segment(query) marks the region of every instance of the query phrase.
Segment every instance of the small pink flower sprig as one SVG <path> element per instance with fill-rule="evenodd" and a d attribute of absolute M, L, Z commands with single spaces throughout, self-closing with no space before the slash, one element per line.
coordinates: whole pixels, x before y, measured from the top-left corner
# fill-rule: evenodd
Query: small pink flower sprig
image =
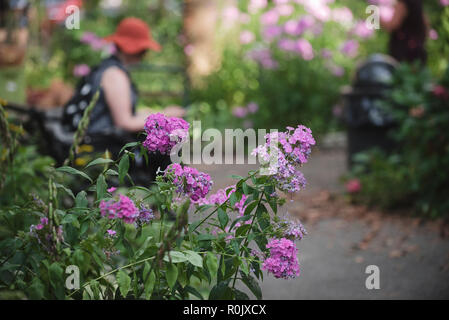
<path fill-rule="evenodd" d="M 266 135 L 266 143 L 257 147 L 251 154 L 257 156 L 262 160 L 262 167 L 267 169 L 268 175 L 275 181 L 276 187 L 285 192 L 292 193 L 300 191 L 306 184 L 306 180 L 301 171 L 297 170 L 297 166 L 301 166 L 307 162 L 310 156 L 312 147 L 317 143 L 312 135 L 312 130 L 302 125 L 298 125 L 298 128 L 288 127 L 286 132 L 275 132 Z"/>
<path fill-rule="evenodd" d="M 211 189 L 213 183 L 209 175 L 205 173 L 198 171 L 197 169 L 186 166 L 183 167 L 179 164 L 175 163 L 168 166 L 165 172 L 163 177 L 167 180 L 171 182 L 175 187 L 175 191 L 180 195 L 189 197 L 194 203 L 204 199 Z"/>
<path fill-rule="evenodd" d="M 296 244 L 291 240 L 284 238 L 279 239 L 271 239 L 265 247 L 270 250 L 269 257 L 263 262 L 262 269 L 274 275 L 274 277 L 287 279 L 297 277 L 300 275 L 300 268 L 297 256 L 297 251 Z"/>
<path fill-rule="evenodd" d="M 151 114 L 147 119 L 144 128 L 147 135 L 146 139 L 143 143 L 143 145 L 150 153 L 155 152 L 159 152 L 164 155 L 168 155 L 174 146 L 187 138 L 188 132 L 190 126 L 188 122 L 180 118 L 172 117 L 167 117 L 159 112 L 155 114 Z"/>

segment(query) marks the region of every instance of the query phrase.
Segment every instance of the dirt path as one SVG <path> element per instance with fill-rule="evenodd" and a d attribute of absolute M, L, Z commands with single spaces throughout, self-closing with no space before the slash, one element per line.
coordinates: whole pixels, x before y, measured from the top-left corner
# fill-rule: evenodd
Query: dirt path
<path fill-rule="evenodd" d="M 278 280 L 267 274 L 261 286 L 265 299 L 436 299 L 449 298 L 449 245 L 447 229 L 441 222 L 423 222 L 416 218 L 387 214 L 362 207 L 348 205 L 341 195 L 342 188 L 338 178 L 346 171 L 345 150 L 323 150 L 314 152 L 311 160 L 302 170 L 308 181 L 308 187 L 284 208 L 301 219 L 310 234 L 298 244 L 301 267 L 301 276 L 293 280 Z M 236 183 L 229 176 L 233 174 L 244 175 L 256 166 L 246 165 L 221 165 L 217 166 L 195 166 L 213 176 L 215 190 Z M 366 277 L 365 270 L 368 265 L 377 265 L 380 271 L 380 290 L 368 290 L 365 285 Z"/>

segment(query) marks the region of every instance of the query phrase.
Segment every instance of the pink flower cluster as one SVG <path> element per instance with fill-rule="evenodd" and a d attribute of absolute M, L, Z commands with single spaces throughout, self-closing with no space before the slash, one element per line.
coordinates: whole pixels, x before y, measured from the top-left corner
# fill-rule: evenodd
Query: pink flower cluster
<path fill-rule="evenodd" d="M 292 240 L 302 240 L 302 239 L 307 233 L 306 229 L 300 221 L 289 218 L 289 219 L 285 218 L 278 222 L 275 226 L 275 232 L 276 232 L 280 233 L 283 237 Z"/>
<path fill-rule="evenodd" d="M 88 75 L 90 72 L 90 67 L 86 64 L 78 64 L 74 66 L 73 71 L 73 75 L 76 77 L 82 77 Z"/>
<path fill-rule="evenodd" d="M 139 216 L 139 211 L 132 200 L 126 196 L 120 194 L 117 202 L 115 199 L 106 200 L 108 201 L 102 200 L 100 203 L 100 211 L 102 216 L 111 219 L 122 219 L 124 222 L 129 224 L 134 223 Z"/>
<path fill-rule="evenodd" d="M 282 278 L 287 279 L 296 277 L 300 275 L 300 270 L 299 263 L 297 257 L 297 250 L 296 246 L 294 242 L 285 238 L 279 239 L 271 239 L 269 243 L 266 246 L 266 248 L 271 250 L 268 258 L 263 262 L 262 269 L 267 271 L 273 274 L 277 278 Z"/>
<path fill-rule="evenodd" d="M 348 193 L 352 193 L 352 194 L 360 192 L 362 187 L 359 179 L 350 179 L 345 185 L 346 189 Z"/>
<path fill-rule="evenodd" d="M 171 149 L 177 144 L 183 141 L 187 138 L 189 127 L 189 123 L 180 118 L 172 117 L 167 117 L 159 112 L 155 114 L 151 114 L 147 119 L 144 128 L 147 134 L 146 140 L 143 143 L 144 147 L 150 152 L 159 152 L 162 154 L 170 154 Z"/>
<path fill-rule="evenodd" d="M 111 44 L 107 42 L 102 38 L 98 36 L 95 33 L 87 31 L 82 34 L 80 41 L 85 44 L 89 45 L 90 47 L 93 51 L 104 51 L 110 54 L 114 54 L 115 52 L 115 47 Z"/>
<path fill-rule="evenodd" d="M 42 217 L 37 225 L 30 225 L 30 235 L 35 238 L 36 238 L 40 246 L 42 246 L 49 254 L 54 254 L 56 250 L 56 243 L 64 241 L 62 225 L 55 228 L 56 232 L 56 239 L 50 227 L 49 220 L 47 217 Z"/>
<path fill-rule="evenodd" d="M 202 199 L 206 197 L 209 192 L 211 188 L 213 183 L 209 175 L 205 173 L 198 171 L 197 169 L 186 166 L 183 167 L 179 164 L 175 163 L 168 166 L 163 176 L 167 178 L 176 186 L 176 192 L 189 197 L 193 202 L 197 202 Z"/>
<path fill-rule="evenodd" d="M 249 114 L 253 114 L 257 112 L 259 108 L 258 104 L 254 102 L 250 102 L 246 107 L 239 106 L 235 107 L 232 109 L 232 113 L 235 117 L 240 118 L 244 118 Z"/>
<path fill-rule="evenodd" d="M 266 135 L 267 143 L 259 146 L 251 153 L 258 156 L 262 163 L 262 168 L 267 171 L 263 174 L 271 175 L 277 186 L 282 191 L 292 193 L 299 191 L 306 183 L 304 176 L 297 168 L 297 166 L 306 163 L 310 155 L 312 146 L 316 143 L 311 130 L 305 126 L 299 125 L 297 128 L 287 127 L 288 132 L 277 132 Z"/>

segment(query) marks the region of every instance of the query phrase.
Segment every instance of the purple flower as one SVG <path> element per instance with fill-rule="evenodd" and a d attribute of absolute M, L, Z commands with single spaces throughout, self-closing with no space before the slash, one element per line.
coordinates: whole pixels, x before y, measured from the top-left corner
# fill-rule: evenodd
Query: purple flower
<path fill-rule="evenodd" d="M 299 191 L 306 185 L 306 181 L 302 173 L 295 167 L 301 165 L 307 162 L 310 155 L 312 146 L 316 143 L 313 137 L 310 129 L 300 125 L 296 128 L 287 128 L 288 132 L 275 132 L 267 135 L 265 144 L 257 147 L 252 153 L 253 156 L 258 155 L 262 163 L 262 167 L 266 170 L 266 175 L 270 175 L 272 180 L 281 191 L 291 193 Z M 273 154 L 277 161 L 270 161 Z"/>
<path fill-rule="evenodd" d="M 280 50 L 287 51 L 291 51 L 289 52 L 295 51 L 296 46 L 296 42 L 294 40 L 286 38 L 282 38 L 284 39 L 280 39 L 278 43 L 278 47 Z"/>
<path fill-rule="evenodd" d="M 261 9 L 264 9 L 267 5 L 267 0 L 250 0 L 250 2 L 248 5 L 248 11 L 251 13 L 255 13 Z"/>
<path fill-rule="evenodd" d="M 299 263 L 297 257 L 297 249 L 295 244 L 293 241 L 283 238 L 281 239 L 271 239 L 269 243 L 265 247 L 270 250 L 269 257 L 263 262 L 262 269 L 268 272 L 273 274 L 277 278 L 282 278 L 287 279 L 296 277 L 300 275 L 300 270 Z"/>
<path fill-rule="evenodd" d="M 82 77 L 88 75 L 90 72 L 90 67 L 86 64 L 77 64 L 79 65 L 75 65 L 73 69 L 73 75 L 76 77 Z"/>
<path fill-rule="evenodd" d="M 312 60 L 314 57 L 313 47 L 312 46 L 308 40 L 304 39 L 299 39 L 296 43 L 296 51 L 301 55 L 304 60 Z"/>
<path fill-rule="evenodd" d="M 241 32 L 240 37 L 240 43 L 243 44 L 248 44 L 254 41 L 255 37 L 253 33 L 251 31 L 245 30 Z"/>
<path fill-rule="evenodd" d="M 100 203 L 100 211 L 102 216 L 111 219 L 122 219 L 124 222 L 129 224 L 134 223 L 139 214 L 139 212 L 134 203 L 131 199 L 123 195 L 119 195 L 118 202 L 113 199 L 107 201 L 103 200 Z"/>
<path fill-rule="evenodd" d="M 432 40 L 438 40 L 439 36 L 436 30 L 435 29 L 431 29 L 429 32 L 429 38 Z"/>
<path fill-rule="evenodd" d="M 117 188 L 116 187 L 112 187 L 106 190 L 110 193 L 113 193 Z"/>
<path fill-rule="evenodd" d="M 145 207 L 142 203 L 139 211 L 139 215 L 137 219 L 137 224 L 138 226 L 142 226 L 147 224 L 152 220 L 155 218 L 154 213 L 152 209 L 150 208 Z"/>
<path fill-rule="evenodd" d="M 185 141 L 189 128 L 189 124 L 183 119 L 172 117 L 170 118 L 160 113 L 156 113 L 149 116 L 146 121 L 145 126 L 145 130 L 147 134 L 146 140 L 143 142 L 143 146 L 150 152 L 156 152 L 158 151 L 162 154 L 169 154 L 172 148 L 179 143 Z"/>
<path fill-rule="evenodd" d="M 277 23 L 279 18 L 279 15 L 277 11 L 273 9 L 266 12 L 262 15 L 260 19 L 262 24 L 265 25 L 273 25 Z"/>
<path fill-rule="evenodd" d="M 359 37 L 363 39 L 366 39 L 372 37 L 374 34 L 374 30 L 370 28 L 367 27 L 365 21 L 358 21 L 350 33 L 352 33 Z"/>
<path fill-rule="evenodd" d="M 351 58 L 353 58 L 357 56 L 359 47 L 359 43 L 355 40 L 348 40 L 343 44 L 341 48 L 341 52 L 345 55 Z"/>
<path fill-rule="evenodd" d="M 116 231 L 111 229 L 108 229 L 107 232 L 109 237 L 115 237 L 116 235 Z"/>
<path fill-rule="evenodd" d="M 212 182 L 210 177 L 207 173 L 199 172 L 197 169 L 186 166 L 183 167 L 179 164 L 175 163 L 168 166 L 164 174 L 165 178 L 172 182 L 175 187 L 176 192 L 182 195 L 187 196 L 195 203 L 206 197 L 210 190 L 212 186 Z"/>
<path fill-rule="evenodd" d="M 250 102 L 247 106 L 247 109 L 249 112 L 254 114 L 255 113 L 259 110 L 259 108 L 258 104 L 254 102 Z"/>
<path fill-rule="evenodd" d="M 282 34 L 282 28 L 279 26 L 274 25 L 271 25 L 264 27 L 262 35 L 264 39 L 264 41 L 269 42 L 270 42 L 275 38 Z"/>
<path fill-rule="evenodd" d="M 248 111 L 245 107 L 237 106 L 232 109 L 232 113 L 235 117 L 239 118 L 243 118 L 247 116 L 248 112 Z"/>

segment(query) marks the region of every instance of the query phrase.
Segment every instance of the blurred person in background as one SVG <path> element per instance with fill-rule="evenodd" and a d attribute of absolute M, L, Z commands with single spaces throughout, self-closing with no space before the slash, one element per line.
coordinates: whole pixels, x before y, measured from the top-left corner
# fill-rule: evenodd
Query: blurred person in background
<path fill-rule="evenodd" d="M 381 14 L 381 26 L 390 32 L 389 51 L 390 55 L 400 62 L 411 62 L 418 61 L 425 65 L 427 58 L 427 53 L 425 47 L 428 24 L 423 9 L 423 4 L 421 0 L 398 0 L 394 8 L 394 12 L 391 19 L 385 19 Z"/>
<path fill-rule="evenodd" d="M 89 104 L 94 94 L 99 90 L 99 98 L 91 113 L 87 134 L 92 140 L 92 144 L 97 151 L 109 150 L 115 158 L 125 142 L 136 141 L 137 133 L 143 131 L 146 119 L 151 111 L 137 112 L 138 91 L 131 79 L 128 68 L 141 62 L 148 51 L 160 51 L 161 47 L 152 37 L 150 29 L 143 20 L 131 17 L 123 19 L 119 24 L 115 33 L 103 39 L 115 44 L 115 53 L 104 60 L 88 74 L 82 78 L 73 97 L 64 107 L 63 124 L 68 132 L 76 131 L 85 109 Z M 150 173 L 153 180 L 159 166 L 163 171 L 170 162 L 169 157 L 156 154 L 151 154 L 150 159 Z M 179 117 L 184 116 L 184 109 L 176 106 L 169 106 L 161 112 L 168 116 Z M 119 144 L 107 134 L 116 131 L 123 132 L 122 139 Z"/>

